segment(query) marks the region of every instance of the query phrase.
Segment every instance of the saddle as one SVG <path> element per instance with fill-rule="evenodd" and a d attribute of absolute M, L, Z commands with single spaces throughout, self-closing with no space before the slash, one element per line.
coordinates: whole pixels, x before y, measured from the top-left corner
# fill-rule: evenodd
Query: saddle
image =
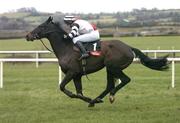
<path fill-rule="evenodd" d="M 83 45 L 86 50 L 90 55 L 95 56 L 100 56 L 101 54 L 101 42 L 98 40 L 91 42 L 82 42 Z M 78 52 L 80 52 L 80 49 L 78 47 L 74 46 L 73 49 Z"/>

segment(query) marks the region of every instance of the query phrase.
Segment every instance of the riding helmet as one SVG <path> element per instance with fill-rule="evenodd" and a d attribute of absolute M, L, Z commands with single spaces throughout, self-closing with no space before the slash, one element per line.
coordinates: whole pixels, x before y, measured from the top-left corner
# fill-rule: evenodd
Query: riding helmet
<path fill-rule="evenodd" d="M 64 22 L 68 24 L 71 24 L 76 20 L 78 19 L 76 17 L 71 15 L 72 16 L 65 16 L 64 18 Z"/>

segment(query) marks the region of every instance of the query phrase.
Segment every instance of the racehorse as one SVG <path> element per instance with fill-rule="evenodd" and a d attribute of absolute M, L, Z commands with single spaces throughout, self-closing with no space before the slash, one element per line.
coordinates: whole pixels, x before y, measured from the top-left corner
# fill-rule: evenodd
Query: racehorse
<path fill-rule="evenodd" d="M 162 71 L 167 70 L 168 66 L 167 56 L 159 58 L 153 59 L 149 57 L 142 53 L 139 49 L 131 47 L 124 43 L 118 40 L 100 41 L 101 45 L 101 54 L 99 57 L 95 56 L 91 56 L 86 59 L 86 74 L 92 73 L 97 71 L 105 67 L 106 67 L 107 77 L 107 86 L 103 92 L 98 96 L 94 99 L 84 96 L 82 90 L 82 84 L 81 79 L 84 74 L 83 67 L 79 59 L 80 55 L 80 52 L 74 50 L 74 43 L 69 39 L 67 39 L 63 36 L 68 34 L 58 23 L 54 22 L 52 17 L 49 17 L 48 19 L 26 35 L 26 40 L 29 41 L 40 40 L 43 38 L 47 38 L 49 41 L 56 57 L 57 57 L 59 65 L 60 65 L 61 69 L 65 75 L 59 86 L 61 91 L 65 93 L 68 96 L 72 98 L 77 98 L 89 103 L 89 107 L 93 107 L 97 103 L 101 103 L 103 98 L 109 93 L 110 93 L 109 99 L 112 104 L 115 99 L 116 92 L 129 83 L 131 79 L 122 71 L 126 68 L 132 63 L 135 57 L 139 58 L 141 63 L 145 66 L 151 69 Z M 77 94 L 75 94 L 65 88 L 66 86 L 72 79 L 76 89 Z M 120 79 L 122 82 L 115 86 L 115 79 Z"/>

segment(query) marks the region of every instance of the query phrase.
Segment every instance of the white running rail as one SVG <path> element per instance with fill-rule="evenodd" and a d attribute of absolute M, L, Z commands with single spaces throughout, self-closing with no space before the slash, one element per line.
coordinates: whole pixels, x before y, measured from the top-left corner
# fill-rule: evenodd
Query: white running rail
<path fill-rule="evenodd" d="M 44 59 L 46 58 L 42 58 L 36 59 L 38 58 L 30 59 L 31 58 L 27 59 L 28 58 L 24 59 L 20 58 L 16 59 L 18 58 L 13 58 L 9 59 L 5 58 L 7 59 L 0 59 L 0 88 L 3 88 L 3 63 L 6 62 L 55 62 L 59 61 L 55 58 L 48 58 Z M 168 58 L 168 61 L 172 62 L 172 76 L 171 85 L 173 89 L 175 86 L 175 63 L 176 61 L 180 61 L 180 58 Z M 59 68 L 59 85 L 61 81 L 61 77 L 62 75 L 60 67 Z M 134 61 L 136 61 L 139 59 L 134 59 Z"/>
<path fill-rule="evenodd" d="M 55 62 L 59 61 L 55 58 L 48 58 L 44 59 L 46 58 L 41 58 L 37 59 L 37 58 L 32 59 L 28 58 L 30 59 L 25 59 L 17 58 L 19 59 L 15 58 L 12 58 L 8 59 L 0 59 L 0 88 L 3 88 L 3 63 L 6 62 Z M 59 85 L 62 79 L 62 74 L 60 66 L 59 69 Z"/>

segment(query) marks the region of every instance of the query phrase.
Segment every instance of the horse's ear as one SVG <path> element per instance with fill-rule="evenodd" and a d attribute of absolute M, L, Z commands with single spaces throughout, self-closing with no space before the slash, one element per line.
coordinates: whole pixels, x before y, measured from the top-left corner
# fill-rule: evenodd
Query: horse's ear
<path fill-rule="evenodd" d="M 50 16 L 47 21 L 48 23 L 52 22 L 53 19 L 54 18 Z"/>

